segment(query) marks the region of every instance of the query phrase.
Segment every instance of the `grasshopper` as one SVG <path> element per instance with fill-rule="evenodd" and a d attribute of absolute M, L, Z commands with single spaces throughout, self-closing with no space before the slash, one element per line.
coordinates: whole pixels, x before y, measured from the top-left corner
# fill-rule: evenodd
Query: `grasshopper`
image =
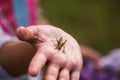
<path fill-rule="evenodd" d="M 67 40 L 64 40 L 64 42 L 62 37 L 60 37 L 60 38 L 56 40 L 57 42 L 57 46 L 55 47 L 59 50 L 61 50 L 63 46 L 63 51 L 64 53 L 65 51 L 65 44 Z"/>

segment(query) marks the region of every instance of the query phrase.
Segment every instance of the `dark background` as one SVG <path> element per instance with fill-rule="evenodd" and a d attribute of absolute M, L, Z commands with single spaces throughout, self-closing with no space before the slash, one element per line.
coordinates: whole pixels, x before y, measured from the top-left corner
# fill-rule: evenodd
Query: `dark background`
<path fill-rule="evenodd" d="M 70 34 L 76 38 L 80 44 L 88 45 L 89 46 L 103 53 L 103 54 L 107 54 L 111 49 L 118 48 L 120 47 L 120 1 L 118 0 L 41 0 L 40 4 L 43 10 L 44 14 L 50 23 L 55 26 L 59 27 L 63 29 Z"/>

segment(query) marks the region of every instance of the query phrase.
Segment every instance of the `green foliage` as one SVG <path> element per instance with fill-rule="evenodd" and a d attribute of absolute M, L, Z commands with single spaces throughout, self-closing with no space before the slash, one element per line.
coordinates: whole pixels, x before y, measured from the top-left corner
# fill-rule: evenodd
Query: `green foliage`
<path fill-rule="evenodd" d="M 41 3 L 41 5 L 44 11 L 45 16 L 47 17 L 51 24 L 56 26 L 60 27 L 72 35 L 77 39 L 80 44 L 83 44 L 88 45 L 100 51 L 104 54 L 105 54 L 112 49 L 120 47 L 120 11 L 119 0 L 98 0 L 42 0 Z"/>

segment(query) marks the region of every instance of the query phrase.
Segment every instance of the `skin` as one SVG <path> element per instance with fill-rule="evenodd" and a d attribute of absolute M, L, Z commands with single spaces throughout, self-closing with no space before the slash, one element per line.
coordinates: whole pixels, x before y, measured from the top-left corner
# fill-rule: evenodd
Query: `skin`
<path fill-rule="evenodd" d="M 101 54 L 103 54 L 98 51 L 88 46 L 82 45 L 81 46 L 81 50 L 83 57 L 85 57 L 92 60 L 96 63 L 100 62 L 99 61 L 102 56 Z"/>
<path fill-rule="evenodd" d="M 47 70 L 46 68 L 44 79 L 47 80 L 79 80 L 80 75 L 80 71 L 82 67 L 82 60 L 81 53 L 79 45 L 75 39 L 67 33 L 64 31 L 56 27 L 49 25 L 37 25 L 35 26 L 30 26 L 26 28 L 22 27 L 18 28 L 16 32 L 19 39 L 25 41 L 29 42 L 31 44 L 35 47 L 36 51 L 33 57 L 30 62 L 28 70 L 28 73 L 33 76 L 37 76 L 38 74 L 45 65 L 47 62 Z M 56 49 L 57 43 L 56 38 L 61 38 L 62 36 L 63 40 L 66 40 L 64 54 L 63 51 L 64 48 L 60 49 L 61 50 Z"/>
<path fill-rule="evenodd" d="M 103 54 L 98 51 L 88 46 L 82 45 L 81 46 L 81 51 L 84 58 L 84 59 L 88 59 L 93 61 L 94 63 L 95 61 L 96 69 L 100 71 L 104 69 L 104 68 L 99 65 L 99 62 L 102 57 L 102 55 L 100 54 Z"/>
<path fill-rule="evenodd" d="M 0 50 L 0 64 L 11 76 L 15 76 L 16 77 L 21 75 L 27 73 L 27 68 L 28 70 L 29 63 L 34 55 L 35 51 L 36 51 L 35 49 L 30 43 L 23 41 L 17 40 L 19 41 L 11 41 L 4 44 Z"/>

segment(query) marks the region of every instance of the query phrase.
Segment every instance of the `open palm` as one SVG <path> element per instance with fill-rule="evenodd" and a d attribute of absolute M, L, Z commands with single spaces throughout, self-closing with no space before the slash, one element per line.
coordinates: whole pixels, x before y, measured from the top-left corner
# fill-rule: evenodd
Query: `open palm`
<path fill-rule="evenodd" d="M 37 25 L 33 26 L 30 26 L 26 28 L 22 27 L 18 28 L 17 31 L 17 35 L 20 40 L 28 41 L 29 42 L 36 48 L 36 52 L 30 63 L 28 71 L 29 74 L 33 76 L 36 76 L 46 64 L 47 62 L 47 67 L 45 73 L 44 79 L 47 80 L 79 80 L 80 72 L 82 65 L 82 59 L 79 45 L 75 39 L 67 33 L 59 28 L 49 25 Z"/>

